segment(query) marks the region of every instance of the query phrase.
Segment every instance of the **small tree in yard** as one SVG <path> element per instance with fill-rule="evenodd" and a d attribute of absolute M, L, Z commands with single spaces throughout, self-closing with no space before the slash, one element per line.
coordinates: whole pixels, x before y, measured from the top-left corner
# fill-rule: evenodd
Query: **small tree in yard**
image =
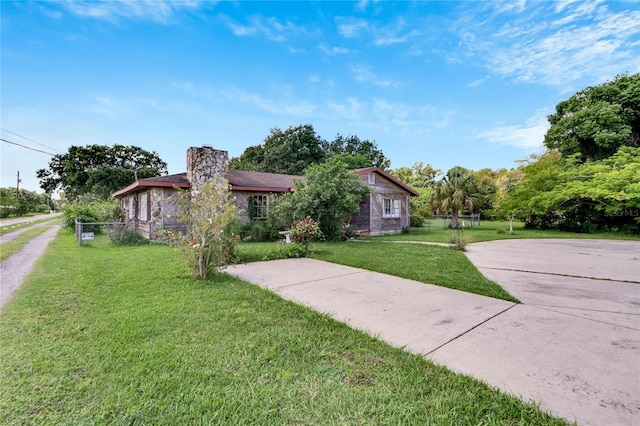
<path fill-rule="evenodd" d="M 236 248 L 240 237 L 234 234 L 232 229 L 238 217 L 238 211 L 231 196 L 228 181 L 221 178 L 217 178 L 199 188 L 181 192 L 178 201 L 180 212 L 176 217 L 179 221 L 187 224 L 187 234 L 177 232 L 170 238 L 171 242 L 182 247 L 198 279 L 203 279 L 215 274 L 218 269 L 226 266 L 234 261 L 237 256 Z"/>
<path fill-rule="evenodd" d="M 312 165 L 305 170 L 305 179 L 295 181 L 295 192 L 279 197 L 274 213 L 284 222 L 288 224 L 298 220 L 302 220 L 308 216 L 318 223 L 325 238 L 329 240 L 338 239 L 340 227 L 351 215 L 359 210 L 359 205 L 363 197 L 368 194 L 369 190 L 367 186 L 361 182 L 360 177 L 355 173 L 349 170 L 343 162 L 335 158 L 331 158 L 324 163 Z"/>

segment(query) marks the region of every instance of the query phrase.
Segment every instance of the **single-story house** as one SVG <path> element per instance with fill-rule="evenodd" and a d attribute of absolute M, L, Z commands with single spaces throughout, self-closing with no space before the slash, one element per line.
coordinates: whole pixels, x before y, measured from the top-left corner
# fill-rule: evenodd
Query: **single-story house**
<path fill-rule="evenodd" d="M 184 230 L 184 225 L 176 221 L 178 189 L 189 189 L 206 183 L 216 176 L 224 176 L 229 182 L 236 205 L 241 211 L 241 221 L 265 219 L 268 215 L 270 195 L 276 195 L 294 191 L 294 179 L 304 178 L 299 176 L 229 169 L 228 153 L 208 146 L 202 147 L 192 147 L 187 150 L 187 171 L 184 173 L 141 179 L 111 195 L 121 200 L 127 225 L 138 230 L 146 237 L 154 239 L 159 230 Z M 362 200 L 359 213 L 352 217 L 351 224 L 355 226 L 358 233 L 373 236 L 400 232 L 410 224 L 410 197 L 419 195 L 414 190 L 379 168 L 369 167 L 355 171 L 371 189 L 370 195 Z"/>

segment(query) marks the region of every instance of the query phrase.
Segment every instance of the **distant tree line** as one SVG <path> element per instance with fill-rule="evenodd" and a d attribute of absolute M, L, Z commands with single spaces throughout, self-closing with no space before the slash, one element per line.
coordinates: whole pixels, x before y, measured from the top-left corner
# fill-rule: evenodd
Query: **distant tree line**
<path fill-rule="evenodd" d="M 56 204 L 47 194 L 39 194 L 33 191 L 22 189 L 16 190 L 16 188 L 0 188 L 0 217 L 21 216 L 30 213 L 46 213 L 57 208 Z"/>

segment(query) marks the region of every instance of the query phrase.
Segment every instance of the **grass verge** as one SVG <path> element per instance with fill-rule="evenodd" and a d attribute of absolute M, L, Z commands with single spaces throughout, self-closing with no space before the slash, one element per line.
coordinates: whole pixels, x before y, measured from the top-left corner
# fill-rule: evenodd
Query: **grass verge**
<path fill-rule="evenodd" d="M 524 223 L 514 223 L 514 235 L 509 235 L 509 222 L 489 221 L 481 221 L 480 226 L 465 227 L 463 234 L 466 241 L 470 243 L 504 239 L 557 238 L 602 239 L 640 240 L 640 235 L 631 235 L 606 233 L 590 234 L 575 233 L 552 230 L 546 230 L 524 229 Z M 409 233 L 405 234 L 381 236 L 373 239 L 383 241 L 421 241 L 426 242 L 449 243 L 455 235 L 455 231 L 445 227 L 441 219 L 432 219 L 429 225 L 418 228 L 411 228 Z"/>
<path fill-rule="evenodd" d="M 313 244 L 308 256 L 313 258 L 401 277 L 425 283 L 433 284 L 459 290 L 515 302 L 519 301 L 497 284 L 485 278 L 466 257 L 462 252 L 446 247 L 429 245 L 407 244 L 392 244 L 376 241 L 356 243 L 319 243 Z"/>
<path fill-rule="evenodd" d="M 24 222 L 17 224 L 3 226 L 0 222 L 0 236 L 28 227 L 38 224 L 46 222 L 52 221 L 56 218 L 48 218 L 28 222 Z"/>
<path fill-rule="evenodd" d="M 29 242 L 33 238 L 43 233 L 48 230 L 52 226 L 43 226 L 25 231 L 19 235 L 16 239 L 6 242 L 0 243 L 0 261 L 4 260 L 10 256 L 22 250 L 23 246 Z"/>
<path fill-rule="evenodd" d="M 215 280 L 193 282 L 176 250 L 162 245 L 119 247 L 106 244 L 106 237 L 98 236 L 91 246 L 78 246 L 70 232 L 61 231 L 27 280 L 0 314 L 0 376 L 0 424 L 30 424 L 252 424 L 271 425 L 294 424 L 529 424 L 544 425 L 565 424 L 533 406 L 468 377 L 462 376 L 354 330 L 325 316 L 284 300 L 261 288 L 224 275 Z"/>

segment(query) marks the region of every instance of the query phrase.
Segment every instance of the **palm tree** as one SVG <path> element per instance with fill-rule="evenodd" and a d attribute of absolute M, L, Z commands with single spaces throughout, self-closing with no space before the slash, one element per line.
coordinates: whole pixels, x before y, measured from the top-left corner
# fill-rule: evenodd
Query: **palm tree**
<path fill-rule="evenodd" d="M 451 216 L 451 227 L 455 229 L 459 228 L 458 217 L 461 211 L 466 208 L 473 212 L 473 206 L 481 200 L 482 192 L 478 187 L 473 176 L 464 169 L 460 167 L 454 167 L 448 171 L 446 175 L 441 180 L 436 183 L 430 197 L 430 204 L 433 209 L 442 212 L 450 212 Z"/>

